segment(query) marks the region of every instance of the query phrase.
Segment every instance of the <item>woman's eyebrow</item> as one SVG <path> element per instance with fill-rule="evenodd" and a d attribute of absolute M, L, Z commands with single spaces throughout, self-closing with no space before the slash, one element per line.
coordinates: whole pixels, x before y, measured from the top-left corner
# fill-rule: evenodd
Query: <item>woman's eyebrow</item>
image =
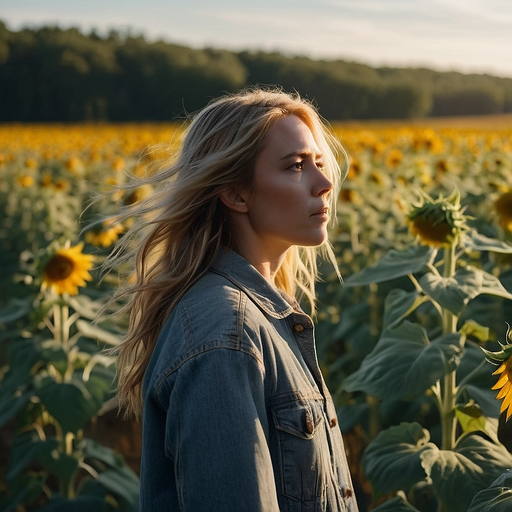
<path fill-rule="evenodd" d="M 281 156 L 281 160 L 285 160 L 290 158 L 293 157 L 303 157 L 314 156 L 316 159 L 320 159 L 324 156 L 320 153 L 315 153 L 314 151 L 308 150 L 298 150 L 290 153 L 282 157 Z"/>

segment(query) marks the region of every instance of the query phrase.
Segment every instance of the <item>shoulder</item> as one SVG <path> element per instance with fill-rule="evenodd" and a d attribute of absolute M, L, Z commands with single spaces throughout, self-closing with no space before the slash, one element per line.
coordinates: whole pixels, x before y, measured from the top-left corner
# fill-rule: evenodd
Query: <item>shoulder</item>
<path fill-rule="evenodd" d="M 173 371 L 191 358 L 212 349 L 222 348 L 247 352 L 259 360 L 261 349 L 258 333 L 259 329 L 267 320 L 255 304 L 250 300 L 245 292 L 223 276 L 213 273 L 207 273 L 188 290 L 172 312 L 163 328 L 158 341 L 155 353 L 166 372 Z"/>

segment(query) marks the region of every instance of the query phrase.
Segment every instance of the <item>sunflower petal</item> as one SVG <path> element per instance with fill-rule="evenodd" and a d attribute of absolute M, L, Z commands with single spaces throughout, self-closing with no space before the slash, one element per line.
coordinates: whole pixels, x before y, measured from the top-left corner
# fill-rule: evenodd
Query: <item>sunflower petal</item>
<path fill-rule="evenodd" d="M 505 362 L 500 365 L 500 366 L 496 371 L 491 374 L 494 375 L 500 374 L 504 372 L 506 368 L 506 362 Z"/>
<path fill-rule="evenodd" d="M 504 373 L 502 373 L 496 384 L 490 389 L 494 390 L 499 389 L 504 386 L 505 383 L 508 382 L 508 373 L 506 372 Z"/>
<path fill-rule="evenodd" d="M 511 385 L 510 381 L 507 381 L 503 387 L 502 387 L 497 396 L 496 399 L 500 399 L 506 396 L 509 391 L 510 391 Z"/>

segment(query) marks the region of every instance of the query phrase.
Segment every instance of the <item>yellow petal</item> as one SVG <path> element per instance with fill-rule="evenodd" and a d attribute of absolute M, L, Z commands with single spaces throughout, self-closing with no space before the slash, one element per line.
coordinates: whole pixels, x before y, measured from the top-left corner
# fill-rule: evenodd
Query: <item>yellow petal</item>
<path fill-rule="evenodd" d="M 497 396 L 496 399 L 500 399 L 507 395 L 511 387 L 511 385 L 510 380 L 508 383 L 507 381 L 503 387 L 502 387 Z"/>
<path fill-rule="evenodd" d="M 502 412 L 508 408 L 512 403 L 512 393 L 509 393 L 504 399 L 501 408 L 501 412 Z"/>
<path fill-rule="evenodd" d="M 504 386 L 505 383 L 508 382 L 508 373 L 506 372 L 504 373 L 502 373 L 499 379 L 495 385 L 490 389 L 494 390 L 499 389 Z"/>
<path fill-rule="evenodd" d="M 499 374 L 504 372 L 506 368 L 506 362 L 503 362 L 500 367 L 494 372 L 493 372 L 492 376 L 493 375 Z"/>

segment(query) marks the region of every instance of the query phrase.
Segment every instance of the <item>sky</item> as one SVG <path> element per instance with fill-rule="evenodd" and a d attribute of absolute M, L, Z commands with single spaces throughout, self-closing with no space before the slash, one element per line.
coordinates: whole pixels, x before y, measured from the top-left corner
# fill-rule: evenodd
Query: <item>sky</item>
<path fill-rule="evenodd" d="M 36 27 L 48 24 L 79 28 L 87 33 L 94 28 L 102 35 L 112 29 L 144 35 L 149 41 L 159 39 L 196 48 L 212 47 L 233 50 L 279 51 L 287 55 L 302 55 L 317 58 L 350 60 L 374 66 L 423 67 L 444 71 L 449 70 L 492 74 L 497 76 L 512 77 L 512 0 L 259 0 L 249 2 L 242 0 L 89 0 L 82 2 L 68 0 L 0 0 L 0 19 L 12 30 L 19 30 L 22 26 Z"/>

